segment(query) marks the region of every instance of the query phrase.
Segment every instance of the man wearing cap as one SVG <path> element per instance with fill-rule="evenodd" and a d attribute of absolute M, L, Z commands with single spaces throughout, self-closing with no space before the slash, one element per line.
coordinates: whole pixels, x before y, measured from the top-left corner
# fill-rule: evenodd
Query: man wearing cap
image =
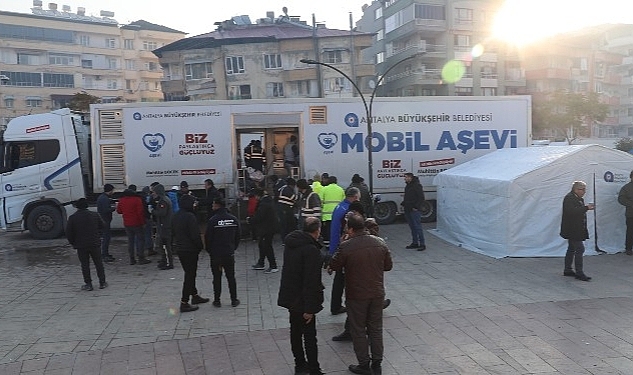
<path fill-rule="evenodd" d="M 104 184 L 104 192 L 97 198 L 97 211 L 103 223 L 103 227 L 101 233 L 101 257 L 104 262 L 112 262 L 116 259 L 109 254 L 109 246 L 111 238 L 111 228 L 112 214 L 115 210 L 111 197 L 114 192 L 114 186 L 110 184 Z"/>
<path fill-rule="evenodd" d="M 69 242 L 77 251 L 78 257 L 81 263 L 81 267 L 84 281 L 85 284 L 80 289 L 87 291 L 93 291 L 92 281 L 90 273 L 90 258 L 92 258 L 96 269 L 100 284 L 100 289 L 107 287 L 104 268 L 101 258 L 100 249 L 101 242 L 100 233 L 103 227 L 103 222 L 100 217 L 99 214 L 88 210 L 88 204 L 86 198 L 81 198 L 74 204 L 78 210 L 68 218 L 66 229 L 66 235 Z"/>
<path fill-rule="evenodd" d="M 368 186 L 364 183 L 364 179 L 358 174 L 353 174 L 349 187 L 355 187 L 359 189 L 361 194 L 360 198 L 360 202 L 363 206 L 364 212 L 367 217 L 373 217 L 373 213 L 372 200 L 370 192 Z"/>

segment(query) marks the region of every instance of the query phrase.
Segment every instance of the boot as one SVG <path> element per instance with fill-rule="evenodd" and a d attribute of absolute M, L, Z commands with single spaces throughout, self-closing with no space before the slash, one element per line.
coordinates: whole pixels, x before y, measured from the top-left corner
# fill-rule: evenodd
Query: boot
<path fill-rule="evenodd" d="M 199 309 L 199 307 L 195 305 L 191 305 L 187 302 L 182 302 L 181 300 L 180 308 L 180 312 L 188 312 L 195 311 Z"/>

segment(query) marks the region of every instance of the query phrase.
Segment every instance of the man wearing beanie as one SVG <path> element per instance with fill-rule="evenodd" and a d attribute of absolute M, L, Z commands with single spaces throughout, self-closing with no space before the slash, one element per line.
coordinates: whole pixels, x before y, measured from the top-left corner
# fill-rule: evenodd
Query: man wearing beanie
<path fill-rule="evenodd" d="M 109 246 L 111 238 L 111 230 L 110 232 L 112 218 L 112 214 L 115 210 L 111 196 L 114 194 L 114 186 L 110 184 L 104 184 L 104 192 L 97 198 L 97 211 L 103 223 L 103 227 L 101 237 L 101 257 L 104 262 L 112 262 L 116 259 L 109 254 Z"/>
<path fill-rule="evenodd" d="M 68 218 L 66 229 L 66 235 L 69 242 L 77 251 L 78 257 L 81 263 L 82 272 L 85 284 L 80 289 L 87 291 L 93 291 L 92 281 L 90 273 L 90 258 L 92 258 L 96 269 L 100 284 L 100 289 L 107 287 L 105 276 L 104 267 L 101 259 L 100 248 L 101 241 L 100 236 L 100 232 L 103 227 L 103 223 L 98 213 L 93 212 L 88 210 L 88 204 L 85 198 L 81 198 L 74 204 L 78 210 Z"/>

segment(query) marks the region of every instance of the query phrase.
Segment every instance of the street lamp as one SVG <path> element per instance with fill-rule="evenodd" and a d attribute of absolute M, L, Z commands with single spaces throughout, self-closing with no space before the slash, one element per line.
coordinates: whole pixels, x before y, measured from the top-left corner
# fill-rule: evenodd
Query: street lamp
<path fill-rule="evenodd" d="M 394 68 L 405 61 L 412 59 L 420 55 L 421 54 L 415 54 L 397 62 L 383 73 L 373 87 L 369 102 L 368 104 L 362 92 L 355 82 L 344 72 L 332 65 L 311 59 L 301 59 L 300 62 L 312 65 L 322 65 L 330 68 L 336 71 L 346 78 L 354 87 L 358 93 L 363 103 L 366 112 L 368 141 L 367 143 L 368 155 L 368 172 L 369 192 L 373 197 L 373 158 L 372 154 L 373 152 L 372 111 L 373 101 L 376 94 L 377 90 L 385 76 Z"/>

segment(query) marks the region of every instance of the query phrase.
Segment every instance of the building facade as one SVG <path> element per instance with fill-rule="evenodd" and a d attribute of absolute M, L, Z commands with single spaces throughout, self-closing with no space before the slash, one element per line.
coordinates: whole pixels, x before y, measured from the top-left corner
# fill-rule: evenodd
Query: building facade
<path fill-rule="evenodd" d="M 252 24 L 247 16 L 235 17 L 231 20 L 216 23 L 218 29 L 209 33 L 177 41 L 155 51 L 165 74 L 162 86 L 166 100 L 192 100 L 288 98 L 327 97 L 351 97 L 357 95 L 351 82 L 334 70 L 318 65 L 309 65 L 299 60 L 310 59 L 328 63 L 347 74 L 354 83 L 365 81 L 374 76 L 374 65 L 363 63 L 360 59 L 362 49 L 371 46 L 372 34 L 329 29 L 321 25 L 310 26 L 294 17 L 282 16 L 277 18 L 269 11 L 265 17 Z"/>
<path fill-rule="evenodd" d="M 60 12 L 52 2 L 47 10 L 35 5 L 31 14 L 26 14 L 0 11 L 0 126 L 6 125 L 11 118 L 27 114 L 45 112 L 64 107 L 76 92 L 84 92 L 100 98 L 102 102 L 117 101 L 158 101 L 163 99 L 160 83 L 163 75 L 157 58 L 151 51 L 184 37 L 185 33 L 141 20 L 119 27 L 113 13 L 102 11 L 100 17 L 85 15 L 85 9 L 80 8 L 73 14 L 67 6 Z"/>
<path fill-rule="evenodd" d="M 379 92 L 383 96 L 430 96 L 439 95 L 462 96 L 490 96 L 524 94 L 526 81 L 520 56 L 516 48 L 490 39 L 493 17 L 504 1 L 498 0 L 376 0 L 363 8 L 363 16 L 356 26 L 359 31 L 375 33 L 373 46 L 365 57 L 377 63 L 377 73 L 384 76 L 384 85 Z"/>

